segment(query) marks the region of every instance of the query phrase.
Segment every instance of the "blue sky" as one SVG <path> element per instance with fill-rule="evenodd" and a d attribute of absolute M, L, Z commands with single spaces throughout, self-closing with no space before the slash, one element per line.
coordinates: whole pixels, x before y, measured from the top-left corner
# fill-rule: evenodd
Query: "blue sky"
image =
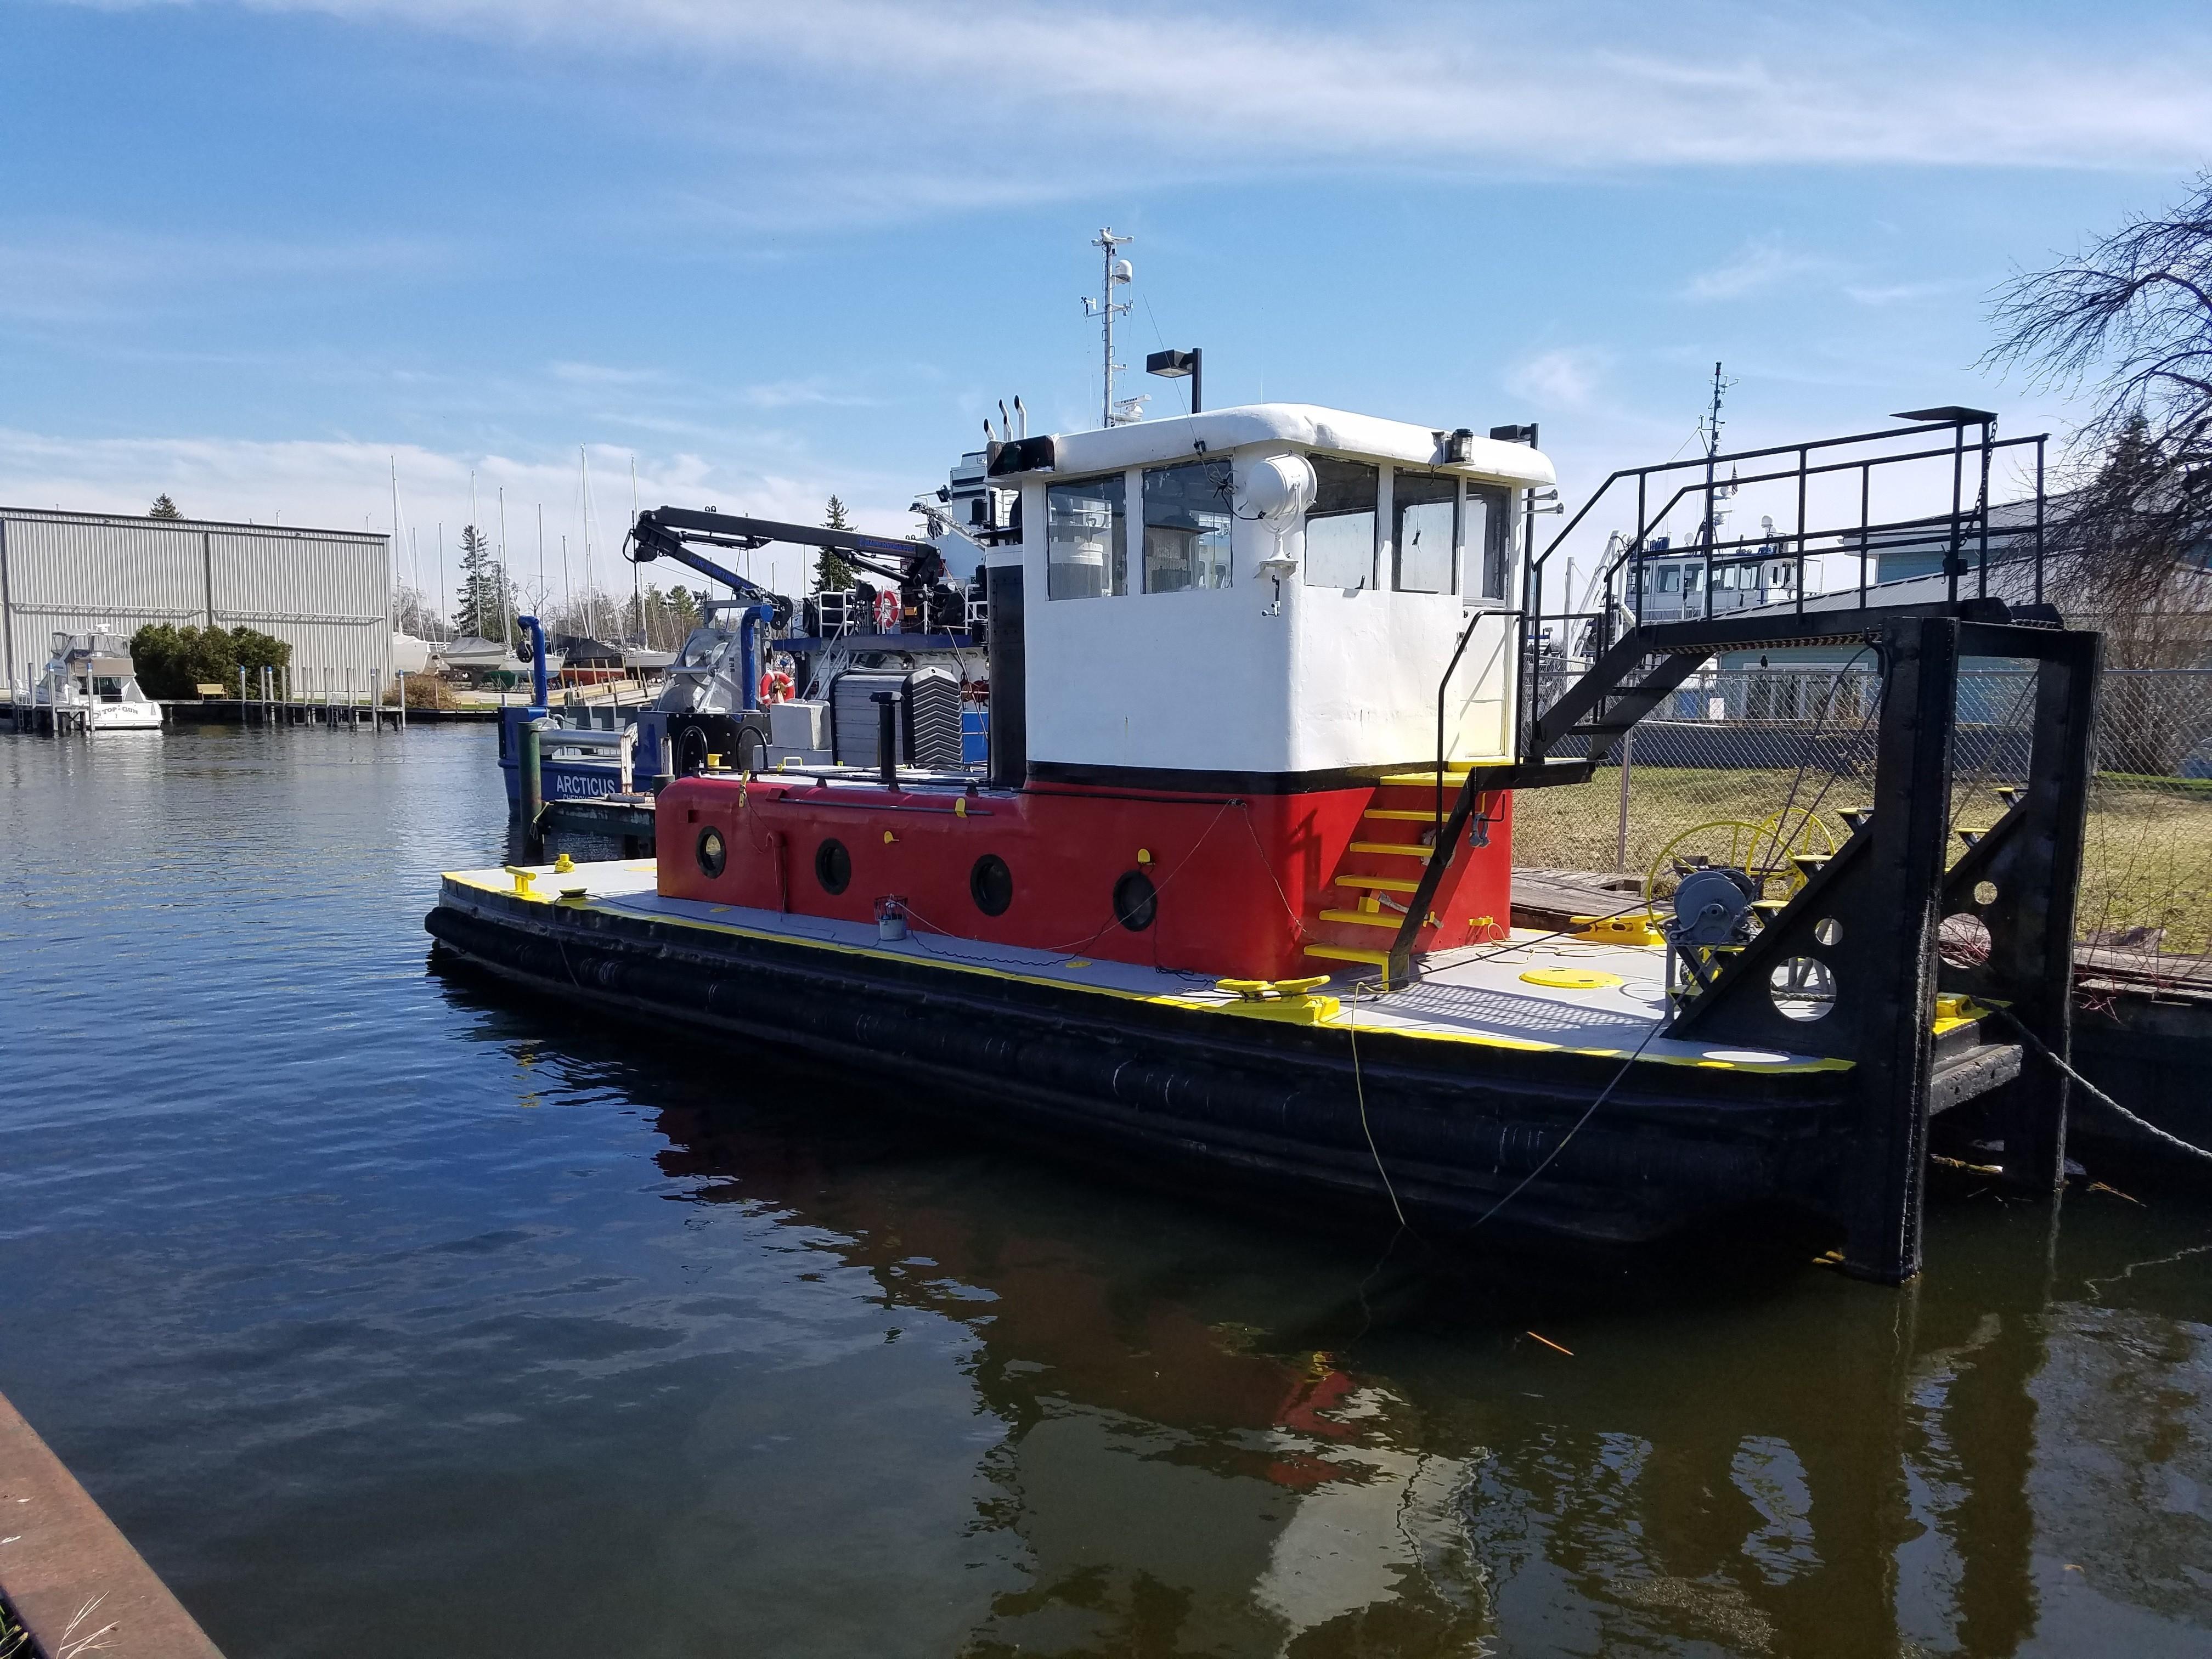
<path fill-rule="evenodd" d="M 811 518 L 833 489 L 885 530 L 979 434 L 983 410 L 1019 391 L 1048 428 L 1096 420 L 1097 333 L 1079 314 L 1101 223 L 1133 234 L 1138 296 L 1125 362 L 1164 343 L 1206 349 L 1209 403 L 1295 398 L 1447 426 L 1540 419 L 1571 501 L 1612 466 L 1667 457 L 1689 437 L 1714 359 L 1733 376 L 1730 440 L 1777 442 L 1938 401 L 1998 407 L 2014 432 L 2068 420 L 2057 398 L 1977 372 L 1988 292 L 2007 272 L 2176 196 L 2212 152 L 2212 21 L 2202 6 L 1497 6 L 734 4 L 695 0 L 402 0 L 0 6 L 0 500 L 134 510 L 164 489 L 195 515 L 387 526 L 391 455 L 422 552 L 505 484 L 513 562 L 530 569 L 536 508 L 580 544 L 577 448 L 591 451 L 599 541 L 619 538 L 635 457 L 643 497 Z M 1130 377 L 1164 411 L 1180 389 Z"/>

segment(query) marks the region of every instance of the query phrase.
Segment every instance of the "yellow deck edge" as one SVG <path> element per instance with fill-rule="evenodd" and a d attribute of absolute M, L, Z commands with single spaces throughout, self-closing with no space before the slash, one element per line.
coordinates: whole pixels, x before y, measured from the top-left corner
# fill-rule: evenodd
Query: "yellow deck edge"
<path fill-rule="evenodd" d="M 729 934 L 775 944 L 793 944 L 878 960 L 927 965 L 948 970 L 1229 1018 L 1222 1003 L 1091 985 L 969 962 L 955 962 L 689 917 L 656 915 L 648 920 L 665 925 Z M 1359 1028 L 1377 1035 L 1530 1053 L 1562 1053 L 1602 1059 L 1629 1059 L 1660 1065 L 1774 1074 L 1849 1071 L 1854 1063 L 1844 1060 L 1818 1059 L 1772 1061 L 1724 1060 L 1699 1056 L 1659 1054 L 1620 1048 L 1584 1048 L 1480 1033 L 1410 1030 L 1396 1026 L 1369 1024 Z M 522 893 L 470 872 L 444 872 L 441 880 L 495 896 L 551 905 L 562 902 L 557 891 Z M 1353 1018 L 1341 1012 L 1307 1029 L 1348 1031 Z M 605 898 L 586 897 L 577 908 L 609 903 Z"/>

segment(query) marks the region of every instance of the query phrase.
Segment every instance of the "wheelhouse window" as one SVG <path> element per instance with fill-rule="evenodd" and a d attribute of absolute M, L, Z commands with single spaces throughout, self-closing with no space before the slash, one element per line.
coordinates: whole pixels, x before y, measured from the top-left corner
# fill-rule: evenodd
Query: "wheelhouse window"
<path fill-rule="evenodd" d="M 1453 475 L 1414 471 L 1401 468 L 1393 474 L 1393 538 L 1394 586 L 1398 591 L 1448 594 L 1452 590 L 1459 523 L 1460 480 Z"/>
<path fill-rule="evenodd" d="M 1144 592 L 1152 593 L 1230 586 L 1233 521 L 1229 469 L 1225 463 L 1197 462 L 1145 471 L 1142 482 Z"/>
<path fill-rule="evenodd" d="M 1463 544 L 1467 550 L 1461 590 L 1467 603 L 1504 603 L 1507 592 L 1508 562 L 1511 543 L 1510 493 L 1503 488 L 1469 483 L 1466 494 Z"/>
<path fill-rule="evenodd" d="M 1308 458 L 1316 472 L 1317 492 L 1307 515 L 1304 582 L 1311 586 L 1351 589 L 1373 585 L 1378 519 L 1379 469 L 1374 465 L 1314 453 Z"/>
<path fill-rule="evenodd" d="M 1656 572 L 1656 591 L 1661 593 L 1674 593 L 1680 591 L 1681 584 L 1681 572 L 1680 568 L 1669 565 L 1660 567 Z"/>
<path fill-rule="evenodd" d="M 1047 596 L 1053 599 L 1121 595 L 1128 592 L 1126 544 L 1126 479 L 1119 473 L 1091 479 L 1047 486 Z"/>

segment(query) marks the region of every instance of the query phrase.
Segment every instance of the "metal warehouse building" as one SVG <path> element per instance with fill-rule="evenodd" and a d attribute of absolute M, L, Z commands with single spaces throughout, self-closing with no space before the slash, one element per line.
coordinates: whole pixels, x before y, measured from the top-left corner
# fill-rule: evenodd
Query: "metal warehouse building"
<path fill-rule="evenodd" d="M 251 627 L 289 643 L 295 684 L 305 691 L 345 685 L 349 671 L 362 690 L 391 669 L 389 539 L 384 534 L 0 507 L 0 665 L 11 688 L 35 682 L 48 659 L 54 633 L 111 629 L 127 635 L 143 625 Z"/>

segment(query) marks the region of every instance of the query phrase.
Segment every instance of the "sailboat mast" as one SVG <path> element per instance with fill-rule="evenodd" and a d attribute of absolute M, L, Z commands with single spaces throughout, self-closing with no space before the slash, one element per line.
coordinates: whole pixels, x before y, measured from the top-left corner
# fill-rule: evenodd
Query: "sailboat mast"
<path fill-rule="evenodd" d="M 642 598 L 641 566 L 633 560 L 634 603 L 639 636 L 647 649 L 652 649 L 652 642 Z M 638 484 L 635 457 L 634 453 L 630 458 L 630 471 L 633 500 L 630 524 L 634 527 L 638 515 Z"/>
<path fill-rule="evenodd" d="M 597 617 L 593 601 L 595 590 L 592 562 L 591 506 L 587 453 L 585 447 L 580 444 L 580 459 L 581 510 L 580 514 L 583 546 L 583 564 L 587 631 L 596 637 L 603 632 L 602 619 Z"/>
<path fill-rule="evenodd" d="M 388 456 L 391 471 L 391 483 L 392 526 L 391 556 L 391 582 L 397 586 L 397 567 L 402 536 L 398 487 L 397 479 L 396 454 Z M 405 631 L 400 627 L 400 607 L 394 593 L 391 606 L 395 632 Z M 419 583 L 410 581 L 410 586 L 419 587 Z M 410 562 L 410 579 L 413 574 Z"/>
<path fill-rule="evenodd" d="M 513 648 L 513 628 L 511 614 L 511 594 L 508 583 L 506 544 L 506 525 L 504 506 L 504 489 L 502 484 L 498 492 L 499 533 L 499 557 L 497 576 L 502 629 L 502 642 L 509 650 Z"/>

